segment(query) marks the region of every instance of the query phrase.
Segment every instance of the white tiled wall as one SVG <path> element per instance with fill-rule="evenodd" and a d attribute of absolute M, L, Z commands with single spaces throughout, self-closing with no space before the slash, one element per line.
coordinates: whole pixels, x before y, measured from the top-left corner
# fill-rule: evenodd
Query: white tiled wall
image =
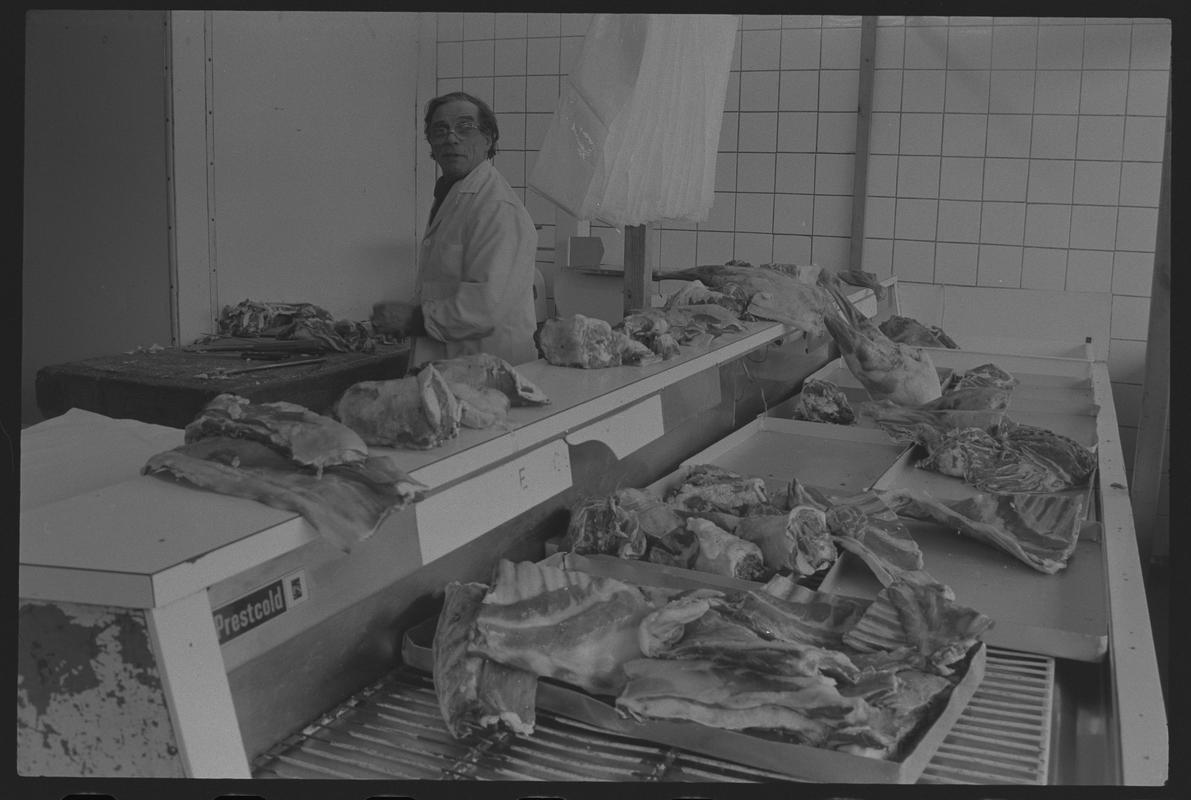
<path fill-rule="evenodd" d="M 1171 24 L 1162 19 L 881 16 L 878 20 L 862 266 L 883 278 L 895 273 L 900 281 L 1112 293 L 1112 321 L 1108 357 L 1118 403 L 1125 456 L 1131 460 L 1142 376 L 1169 80 Z M 742 15 L 729 83 L 719 147 L 713 210 L 702 224 L 651 224 L 647 247 L 654 264 L 670 268 L 740 259 L 845 266 L 849 258 L 859 79 L 861 16 Z M 565 76 L 577 59 L 591 14 L 549 13 L 439 13 L 437 89 L 466 89 L 491 100 L 503 130 L 496 165 L 520 191 L 541 231 L 542 263 L 552 262 L 555 207 L 525 186 Z"/>

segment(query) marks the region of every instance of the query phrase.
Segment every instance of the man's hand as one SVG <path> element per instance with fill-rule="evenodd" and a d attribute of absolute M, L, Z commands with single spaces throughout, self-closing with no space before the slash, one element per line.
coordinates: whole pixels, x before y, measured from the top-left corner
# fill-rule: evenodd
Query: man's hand
<path fill-rule="evenodd" d="M 425 335 L 424 322 L 420 305 L 412 304 L 400 301 L 383 301 L 374 304 L 371 320 L 373 326 L 378 332 L 406 336 Z"/>

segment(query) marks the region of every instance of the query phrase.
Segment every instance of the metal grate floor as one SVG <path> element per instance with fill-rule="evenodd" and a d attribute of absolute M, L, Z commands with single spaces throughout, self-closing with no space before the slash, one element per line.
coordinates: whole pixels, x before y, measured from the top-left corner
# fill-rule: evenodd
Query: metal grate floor
<path fill-rule="evenodd" d="M 443 725 L 430 675 L 402 666 L 257 759 L 252 772 L 255 778 L 601 781 L 677 781 L 730 782 L 789 781 L 790 777 L 606 732 L 580 722 L 539 710 L 532 737 L 519 737 L 507 732 L 476 732 L 461 740 L 453 739 Z M 1054 659 L 988 647 L 985 675 L 971 702 L 923 773 L 921 783 L 1005 784 L 1044 784 L 1047 776 L 1054 680 Z"/>

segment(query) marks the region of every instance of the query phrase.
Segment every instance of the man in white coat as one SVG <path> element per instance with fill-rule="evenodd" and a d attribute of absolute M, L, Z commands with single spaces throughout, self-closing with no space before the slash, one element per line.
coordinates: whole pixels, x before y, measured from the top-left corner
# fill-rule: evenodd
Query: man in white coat
<path fill-rule="evenodd" d="M 425 115 L 425 133 L 442 174 L 436 182 L 430 220 L 420 246 L 416 292 L 412 302 L 386 301 L 374 305 L 372 321 L 377 330 L 414 337 L 410 367 L 434 360 L 484 352 L 516 365 L 537 359 L 533 289 L 538 236 L 531 218 L 514 190 L 492 164 L 499 133 L 495 117 L 487 103 L 464 92 L 454 92 L 430 100 Z"/>

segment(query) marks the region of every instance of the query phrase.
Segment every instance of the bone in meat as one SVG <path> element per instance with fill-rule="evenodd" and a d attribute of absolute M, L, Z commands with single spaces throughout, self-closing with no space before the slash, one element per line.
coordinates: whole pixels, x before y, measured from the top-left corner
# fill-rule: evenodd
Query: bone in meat
<path fill-rule="evenodd" d="M 443 609 L 440 613 L 432 645 L 433 663 L 433 680 L 441 714 L 448 729 L 456 739 L 466 735 L 469 724 L 492 728 L 502 722 L 518 733 L 531 734 L 535 723 L 536 675 L 467 652 L 483 597 L 489 587 L 483 584 L 453 581 L 446 586 Z"/>
<path fill-rule="evenodd" d="M 640 589 L 610 578 L 593 577 L 588 574 L 530 562 L 512 562 L 502 559 L 498 565 L 488 594 L 477 617 L 473 651 L 505 664 L 530 671 L 540 676 L 556 678 L 598 694 L 615 694 L 624 683 L 623 663 L 641 655 L 636 633 L 640 620 L 654 608 Z"/>

